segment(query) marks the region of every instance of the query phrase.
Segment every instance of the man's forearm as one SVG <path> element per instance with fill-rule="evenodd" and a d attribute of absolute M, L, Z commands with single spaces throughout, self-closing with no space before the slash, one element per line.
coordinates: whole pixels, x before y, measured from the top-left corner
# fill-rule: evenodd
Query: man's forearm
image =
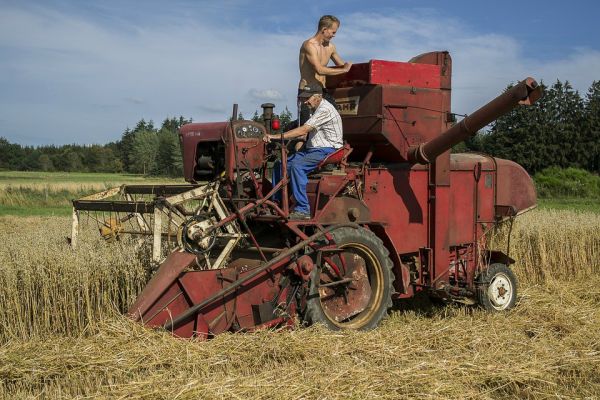
<path fill-rule="evenodd" d="M 347 72 L 347 70 L 343 68 L 345 66 L 343 65 L 336 67 L 321 67 L 316 71 L 319 75 L 330 76 L 339 75 Z"/>
<path fill-rule="evenodd" d="M 283 139 L 292 139 L 297 137 L 304 136 L 308 133 L 309 129 L 306 125 L 302 125 L 302 126 L 293 129 L 283 134 Z M 276 140 L 282 137 L 279 135 L 268 135 L 271 140 Z"/>

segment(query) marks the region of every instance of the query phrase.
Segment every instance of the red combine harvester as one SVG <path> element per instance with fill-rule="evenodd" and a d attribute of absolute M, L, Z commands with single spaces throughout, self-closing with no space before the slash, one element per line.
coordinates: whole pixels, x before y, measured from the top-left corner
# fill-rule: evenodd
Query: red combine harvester
<path fill-rule="evenodd" d="M 309 177 L 307 189 L 312 214 L 310 220 L 295 221 L 288 218 L 291 202 L 287 188 L 288 176 L 273 187 L 269 179 L 269 164 L 276 155 L 285 163 L 287 151 L 283 141 L 272 148 L 261 140 L 272 128 L 273 104 L 263 104 L 263 123 L 236 119 L 236 105 L 230 122 L 187 124 L 180 129 L 185 178 L 191 185 L 165 186 L 126 186 L 74 201 L 74 245 L 81 211 L 103 212 L 112 216 L 101 221 L 100 232 L 109 239 L 127 233 L 154 235 L 154 258 L 160 260 L 165 237 L 171 251 L 129 311 L 131 317 L 150 327 L 162 327 L 181 337 L 209 337 L 225 331 L 244 331 L 293 323 L 296 318 L 307 324 L 320 322 L 332 329 L 372 329 L 385 317 L 394 299 L 409 298 L 422 291 L 445 299 L 481 305 L 488 310 L 505 310 L 515 305 L 517 281 L 509 266 L 513 261 L 505 253 L 486 249 L 486 240 L 494 227 L 536 206 L 536 193 L 531 179 L 524 169 L 513 162 L 481 154 L 450 154 L 449 149 L 519 104 L 531 104 L 542 95 L 539 86 L 529 77 L 456 124 L 451 109 L 451 58 L 447 52 L 431 52 L 404 62 L 373 61 L 354 65 L 350 71 L 327 81 L 343 119 L 345 147 L 329 156 Z M 136 201 L 136 195 L 152 196 L 148 201 Z M 276 192 L 282 192 L 281 204 L 272 199 Z M 122 200 L 108 199 L 118 194 Z"/>

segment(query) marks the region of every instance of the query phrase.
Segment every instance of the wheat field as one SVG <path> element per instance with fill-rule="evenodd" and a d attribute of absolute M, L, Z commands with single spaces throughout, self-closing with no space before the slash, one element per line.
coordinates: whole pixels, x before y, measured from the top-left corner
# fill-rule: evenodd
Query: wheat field
<path fill-rule="evenodd" d="M 210 341 L 183 340 L 138 326 L 121 315 L 144 285 L 151 272 L 147 249 L 125 242 L 106 244 L 90 230 L 84 230 L 80 248 L 75 252 L 67 244 L 70 219 L 55 217 L 0 217 L 0 398 L 54 398 L 306 399 L 413 398 L 417 399 L 510 398 L 547 399 L 600 398 L 600 214 L 565 211 L 534 210 L 515 220 L 509 254 L 518 261 L 514 268 L 520 281 L 518 305 L 505 313 L 489 313 L 477 308 L 455 305 L 437 306 L 424 299 L 398 304 L 378 329 L 367 332 L 330 332 L 318 326 L 303 329 L 221 335 Z M 494 237 L 493 244 L 503 250 L 506 246 L 505 229 Z"/>

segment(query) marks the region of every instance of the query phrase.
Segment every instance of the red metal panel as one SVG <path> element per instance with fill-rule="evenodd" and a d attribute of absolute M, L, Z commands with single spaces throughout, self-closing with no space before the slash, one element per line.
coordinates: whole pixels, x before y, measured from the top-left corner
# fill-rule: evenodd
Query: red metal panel
<path fill-rule="evenodd" d="M 436 137 L 444 130 L 446 115 L 450 110 L 444 104 L 445 96 L 444 92 L 431 90 L 412 90 L 395 87 L 385 87 L 383 91 L 383 99 L 385 120 L 383 128 L 388 137 L 395 136 L 402 142 L 395 146 L 402 149 L 403 160 L 407 159 L 406 154 L 408 147 L 428 141 Z"/>
<path fill-rule="evenodd" d="M 496 159 L 498 171 L 497 204 L 501 206 L 513 206 L 517 212 L 524 211 L 536 206 L 537 202 L 537 197 L 534 184 L 531 178 L 525 170 L 519 165 L 511 161 L 502 159 Z"/>
<path fill-rule="evenodd" d="M 281 305 L 281 309 L 285 309 L 289 286 L 281 290 L 280 283 L 282 276 L 280 272 L 285 267 L 281 267 L 274 270 L 272 274 L 266 273 L 260 275 L 249 281 L 245 284 L 234 294 L 236 297 L 236 319 L 240 329 L 248 329 L 260 325 L 255 319 L 252 306 L 270 302 L 276 306 Z M 244 272 L 240 273 L 240 279 L 253 272 L 252 269 Z M 290 315 L 294 314 L 296 308 L 292 308 Z M 262 321 L 263 324 L 269 321 Z"/>
<path fill-rule="evenodd" d="M 172 283 L 156 300 L 156 301 L 140 321 L 145 325 L 149 327 L 160 327 L 173 318 L 185 311 L 191 306 L 182 289 L 177 283 Z M 176 329 L 173 333 L 181 337 L 191 337 L 195 328 L 195 320 L 192 319 Z"/>
<path fill-rule="evenodd" d="M 341 189 L 341 185 L 345 184 L 347 179 L 346 175 L 326 175 L 321 177 L 319 185 L 319 190 L 322 194 L 330 196 L 335 194 Z"/>
<path fill-rule="evenodd" d="M 190 182 L 194 181 L 194 170 L 196 166 L 196 149 L 199 142 L 216 142 L 221 141 L 224 136 L 228 123 L 226 122 L 214 122 L 212 123 L 192 123 L 184 125 L 180 128 L 179 134 L 183 152 L 183 157 L 184 177 L 186 181 Z"/>
<path fill-rule="evenodd" d="M 240 139 L 236 139 L 238 158 L 238 167 L 243 170 L 248 170 L 249 168 L 256 170 L 261 167 L 264 159 L 265 145 L 262 139 Z M 232 165 L 235 165 L 235 160 L 232 160 Z"/>
<path fill-rule="evenodd" d="M 495 165 L 491 157 L 477 154 L 452 154 L 451 173 L 452 190 L 450 214 L 450 245 L 461 245 L 478 240 L 479 235 L 475 234 L 475 230 L 481 227 L 475 227 L 475 223 L 491 223 L 495 221 L 494 209 L 495 201 L 494 197 L 496 181 Z M 480 170 L 478 182 L 476 181 L 478 165 L 480 165 Z"/>
<path fill-rule="evenodd" d="M 345 74 L 327 77 L 326 86 L 332 88 L 354 86 L 358 83 L 363 84 L 377 84 L 396 85 L 421 88 L 439 89 L 441 70 L 439 65 L 379 60 L 371 60 L 367 63 L 361 63 L 353 64 L 349 72 Z"/>
<path fill-rule="evenodd" d="M 473 238 L 474 216 L 474 179 L 472 170 L 464 170 L 462 171 L 452 171 L 451 175 L 452 189 L 450 199 L 450 212 L 448 216 L 450 223 L 450 230 L 449 239 L 450 245 L 457 245 L 471 242 Z"/>
<path fill-rule="evenodd" d="M 237 320 L 237 328 L 246 329 L 254 327 L 258 323 L 255 319 L 252 306 L 260 305 L 266 302 L 285 303 L 288 292 L 287 288 L 281 290 L 279 283 L 282 276 L 280 272 L 285 267 L 280 267 L 271 274 L 262 274 L 247 282 L 236 291 L 222 297 L 203 308 L 196 316 L 175 329 L 173 333 L 177 336 L 184 337 L 191 337 L 197 334 L 204 337 L 208 334 L 218 334 L 230 329 L 233 321 Z M 198 304 L 212 296 L 235 281 L 253 272 L 253 267 L 239 266 L 215 270 L 189 271 L 182 274 L 177 281 L 172 283 L 166 290 L 162 291 L 154 303 L 143 316 L 142 320 L 144 324 L 150 327 L 160 327 L 180 316 L 192 306 Z M 290 313 L 292 316 L 295 310 L 290 304 Z"/>
<path fill-rule="evenodd" d="M 349 178 L 345 175 L 324 175 L 317 178 L 309 178 L 306 190 L 310 208 L 315 215 L 316 210 L 322 209 L 324 204 L 317 204 L 317 200 L 321 203 L 329 199 L 329 196 L 334 196 L 341 190 Z"/>
<path fill-rule="evenodd" d="M 173 252 L 167 257 L 153 277 L 148 283 L 142 292 L 138 296 L 136 300 L 127 313 L 135 320 L 147 320 L 150 307 L 154 305 L 167 289 L 170 288 L 182 271 L 195 262 L 195 255 L 184 252 Z"/>
<path fill-rule="evenodd" d="M 229 176 L 232 177 L 237 161 L 239 169 L 256 169 L 261 167 L 264 156 L 265 144 L 262 140 L 262 135 L 266 133 L 264 126 L 260 123 L 252 121 L 241 120 L 234 122 L 233 129 L 235 136 L 235 140 L 237 155 L 233 152 L 226 152 L 225 163 Z M 227 131 L 224 138 L 229 147 L 231 138 L 229 130 Z"/>
<path fill-rule="evenodd" d="M 478 190 L 478 199 L 477 218 L 479 223 L 493 223 L 495 220 L 495 212 L 494 208 L 495 202 L 495 197 L 494 199 L 496 180 L 495 182 L 496 172 L 491 165 L 486 169 L 485 163 L 482 167 L 482 171 L 480 179 L 477 186 Z"/>
<path fill-rule="evenodd" d="M 366 85 L 350 88 L 339 88 L 332 92 L 338 104 L 352 100 L 354 108 L 341 111 L 345 138 L 353 149 L 353 153 L 349 156 L 351 160 L 361 160 L 374 145 L 373 161 L 400 162 L 407 160 L 408 148 L 430 140 L 439 135 L 446 127 L 446 116 L 449 111 L 449 91 L 426 89 L 416 89 L 409 87 L 386 85 L 375 86 L 371 85 Z"/>
<path fill-rule="evenodd" d="M 441 80 L 440 84 L 442 89 L 451 89 L 452 63 L 451 57 L 447 51 L 436 51 L 421 54 L 412 58 L 409 62 L 413 63 L 426 64 L 432 64 L 440 66 L 440 70 Z"/>
<path fill-rule="evenodd" d="M 235 281 L 237 277 L 237 272 L 231 268 L 225 268 L 227 269 L 203 271 L 190 271 L 185 273 L 180 279 L 180 284 L 190 301 L 191 305 L 200 303 L 222 289 L 229 282 Z M 210 334 L 218 334 L 228 330 L 232 322 L 235 311 L 235 296 L 229 295 L 204 308 L 201 312 L 203 319 L 207 322 Z"/>
<path fill-rule="evenodd" d="M 437 65 L 387 61 L 379 60 L 370 60 L 370 79 L 369 83 L 380 84 L 390 84 L 415 87 L 416 88 L 423 88 L 440 89 L 440 67 Z"/>
<path fill-rule="evenodd" d="M 400 254 L 417 252 L 426 242 L 427 229 L 425 222 L 427 218 L 427 172 L 423 170 L 410 170 L 406 167 L 396 169 L 370 169 L 365 177 L 365 190 L 364 199 L 370 209 L 373 222 L 384 224 L 386 232 L 397 246 L 397 253 Z"/>
<path fill-rule="evenodd" d="M 345 196 L 327 199 L 327 202 L 322 209 L 316 209 L 314 217 L 321 223 L 326 224 L 346 223 L 351 222 L 362 224 L 367 224 L 372 220 L 369 209 L 364 202 L 356 198 Z M 323 202 L 319 201 L 319 203 L 325 203 Z"/>
<path fill-rule="evenodd" d="M 449 221 L 451 188 L 447 186 L 438 186 L 436 189 L 436 195 L 434 211 L 435 215 L 433 227 L 434 231 L 434 240 L 432 244 L 434 259 L 434 265 L 432 286 L 437 287 L 442 282 L 448 282 L 449 257 L 449 233 L 450 225 Z"/>

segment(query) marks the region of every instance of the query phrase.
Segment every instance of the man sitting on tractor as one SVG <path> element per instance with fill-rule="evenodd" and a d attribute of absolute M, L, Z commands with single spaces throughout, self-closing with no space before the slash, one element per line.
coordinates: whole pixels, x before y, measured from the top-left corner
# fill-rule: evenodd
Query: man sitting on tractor
<path fill-rule="evenodd" d="M 293 154 L 287 159 L 287 173 L 290 180 L 291 191 L 296 201 L 295 209 L 290 215 L 290 219 L 311 219 L 310 209 L 306 192 L 306 187 L 308 180 L 307 175 L 316 168 L 318 164 L 330 154 L 343 146 L 343 134 L 341 117 L 335 107 L 329 101 L 324 101 L 322 87 L 310 87 L 306 86 L 298 93 L 298 101 L 307 105 L 313 112 L 312 116 L 302 125 L 280 135 L 266 135 L 263 139 L 267 142 L 278 139 L 290 139 L 309 136 L 304 149 Z M 273 186 L 281 180 L 281 168 L 275 164 L 273 171 Z"/>

